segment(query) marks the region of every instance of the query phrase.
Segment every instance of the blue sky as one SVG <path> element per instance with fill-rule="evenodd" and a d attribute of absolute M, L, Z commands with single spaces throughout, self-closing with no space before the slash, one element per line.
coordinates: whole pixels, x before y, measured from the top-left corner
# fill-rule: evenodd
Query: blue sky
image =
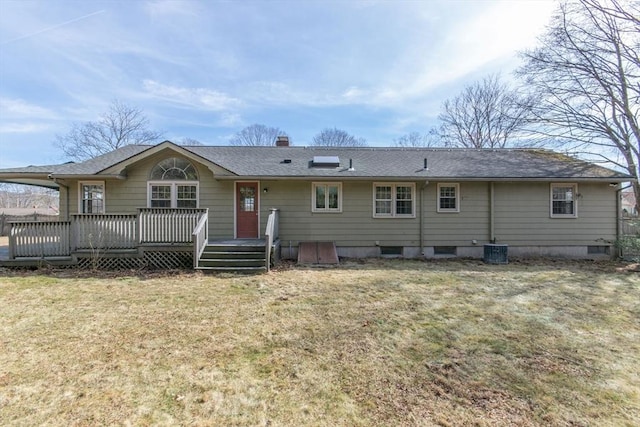
<path fill-rule="evenodd" d="M 143 110 L 151 122 L 151 127 L 164 132 L 167 139 L 194 138 L 206 144 L 225 145 L 234 133 L 255 122 L 285 129 L 295 145 L 308 145 L 315 134 L 325 127 L 338 127 L 377 146 L 392 146 L 394 139 L 412 131 L 425 132 L 436 123 L 442 101 L 458 94 L 465 85 L 497 71 L 507 78 L 518 64 L 517 51 L 534 46 L 536 37 L 543 31 L 556 4 L 552 0 L 412 1 L 126 1 L 0 0 L 0 167 L 58 163 L 65 160 L 53 146 L 55 136 L 67 133 L 72 123 L 94 120 L 116 99 Z"/>

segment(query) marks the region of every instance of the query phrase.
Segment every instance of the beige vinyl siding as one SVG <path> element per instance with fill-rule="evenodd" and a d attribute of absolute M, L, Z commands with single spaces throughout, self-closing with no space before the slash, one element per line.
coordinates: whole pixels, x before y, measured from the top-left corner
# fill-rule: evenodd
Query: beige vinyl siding
<path fill-rule="evenodd" d="M 490 219 L 489 215 L 490 207 L 490 197 L 489 184 L 484 182 L 461 182 L 459 188 L 459 212 L 437 212 L 438 198 L 437 181 L 428 184 L 424 191 L 424 246 L 470 246 L 473 239 L 481 243 L 486 242 L 490 239 L 489 235 Z M 447 181 L 447 183 L 455 183 L 455 181 Z"/>
<path fill-rule="evenodd" d="M 616 213 L 615 188 L 611 188 L 608 184 L 600 184 L 578 183 L 577 192 L 580 196 L 577 197 L 577 218 L 550 218 L 550 183 L 495 183 L 495 236 L 498 242 L 514 245 L 585 245 L 604 244 L 600 239 L 611 241 L 615 239 L 616 229 Z"/>
<path fill-rule="evenodd" d="M 294 246 L 301 241 L 333 241 L 339 246 L 374 246 L 377 240 L 381 246 L 419 246 L 419 218 L 373 218 L 373 189 L 372 182 L 342 182 L 342 213 L 311 213 L 312 181 L 262 181 L 262 188 L 268 187 L 268 193 L 261 192 L 262 198 L 261 233 L 264 229 L 269 208 L 274 207 L 280 209 L 280 236 L 286 243 L 290 240 Z"/>
<path fill-rule="evenodd" d="M 312 213 L 312 180 L 261 180 L 260 185 L 260 235 L 263 236 L 270 208 L 278 208 L 280 212 L 280 238 L 287 244 L 297 245 L 301 241 L 332 241 L 343 247 L 403 246 L 419 247 L 420 243 L 420 215 L 422 215 L 423 246 L 471 246 L 474 239 L 480 244 L 490 241 L 490 182 L 459 182 L 459 213 L 437 212 L 437 182 L 415 181 L 415 218 L 373 218 L 373 183 L 380 180 L 360 181 L 342 181 L 342 212 Z M 495 199 L 494 234 L 499 243 L 514 245 L 598 245 L 598 239 L 613 240 L 616 232 L 615 189 L 606 184 L 592 184 L 578 183 L 577 191 L 581 196 L 577 198 L 578 219 L 550 218 L 550 183 L 495 183 L 494 188 Z M 209 208 L 209 234 L 211 239 L 234 237 L 235 217 L 235 184 L 233 180 L 216 180 L 210 168 L 193 161 L 199 175 L 199 208 Z M 107 213 L 136 213 L 138 208 L 147 206 L 147 184 L 151 169 L 162 159 L 177 155 L 171 151 L 163 151 L 127 167 L 127 180 L 105 179 L 105 204 Z M 78 213 L 78 180 L 69 180 L 69 213 Z M 61 210 L 66 207 L 61 190 Z M 446 183 L 457 183 L 454 179 Z"/>
<path fill-rule="evenodd" d="M 209 208 L 209 228 L 210 238 L 234 238 L 234 183 L 230 181 L 219 181 L 215 180 L 212 172 L 202 164 L 191 162 L 197 170 L 199 181 L 199 208 Z M 166 152 L 156 154 L 127 168 L 127 180 L 105 180 L 106 195 L 105 199 L 106 213 L 112 214 L 121 213 L 136 213 L 139 208 L 147 207 L 147 184 L 151 170 L 158 162 L 168 157 L 176 157 L 174 152 Z M 78 181 L 70 181 L 70 209 L 72 213 L 78 213 Z"/>

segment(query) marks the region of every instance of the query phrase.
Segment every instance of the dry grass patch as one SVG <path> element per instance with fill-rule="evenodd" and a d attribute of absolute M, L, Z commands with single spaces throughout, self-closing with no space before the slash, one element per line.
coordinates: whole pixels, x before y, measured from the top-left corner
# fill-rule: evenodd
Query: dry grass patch
<path fill-rule="evenodd" d="M 4 272 L 0 274 L 0 425 L 84 425 L 107 424 L 163 425 L 182 424 L 221 425 L 636 425 L 640 420 L 640 278 L 620 265 L 582 262 L 545 264 L 521 263 L 490 267 L 477 262 L 446 262 L 371 261 L 327 269 L 284 269 L 260 276 L 247 276 L 155 273 L 144 276 L 102 272 L 101 277 L 69 271 L 33 272 Z"/>

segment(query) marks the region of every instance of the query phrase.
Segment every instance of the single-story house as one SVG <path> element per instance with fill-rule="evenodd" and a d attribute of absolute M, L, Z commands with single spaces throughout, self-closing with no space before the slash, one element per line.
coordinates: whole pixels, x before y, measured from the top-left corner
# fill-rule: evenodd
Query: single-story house
<path fill-rule="evenodd" d="M 153 146 L 129 145 L 84 162 L 6 169 L 0 169 L 0 181 L 38 185 L 60 189 L 60 222 L 42 226 L 25 223 L 15 224 L 10 243 L 10 262 L 31 259 L 58 259 L 87 264 L 98 261 L 112 267 L 123 259 L 146 259 L 147 263 L 170 266 L 175 262 L 193 263 L 196 267 L 227 267 L 211 246 L 216 242 L 235 243 L 256 242 L 267 249 L 267 269 L 270 255 L 296 260 L 301 242 L 333 242 L 339 257 L 397 256 L 410 258 L 450 256 L 482 258 L 485 244 L 507 245 L 509 255 L 582 257 L 610 256 L 618 231 L 620 184 L 632 179 L 629 175 L 545 149 L 346 148 L 289 146 L 287 137 L 279 137 L 276 146 L 264 147 L 237 146 L 182 146 L 166 141 Z M 249 262 L 235 255 L 237 267 Z M 219 252 L 231 252 L 228 246 L 219 246 Z"/>

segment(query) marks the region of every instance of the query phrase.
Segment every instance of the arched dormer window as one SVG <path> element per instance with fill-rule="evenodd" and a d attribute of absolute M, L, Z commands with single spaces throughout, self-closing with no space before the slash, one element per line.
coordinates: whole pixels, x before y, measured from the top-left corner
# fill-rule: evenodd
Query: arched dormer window
<path fill-rule="evenodd" d="M 150 179 L 153 180 L 184 180 L 197 181 L 198 179 L 196 170 L 190 162 L 182 158 L 173 157 L 164 160 L 160 162 L 152 169 Z"/>
<path fill-rule="evenodd" d="M 198 208 L 199 185 L 197 172 L 193 164 L 184 158 L 172 157 L 161 161 L 152 168 L 148 185 L 148 206 L 154 208 Z"/>

